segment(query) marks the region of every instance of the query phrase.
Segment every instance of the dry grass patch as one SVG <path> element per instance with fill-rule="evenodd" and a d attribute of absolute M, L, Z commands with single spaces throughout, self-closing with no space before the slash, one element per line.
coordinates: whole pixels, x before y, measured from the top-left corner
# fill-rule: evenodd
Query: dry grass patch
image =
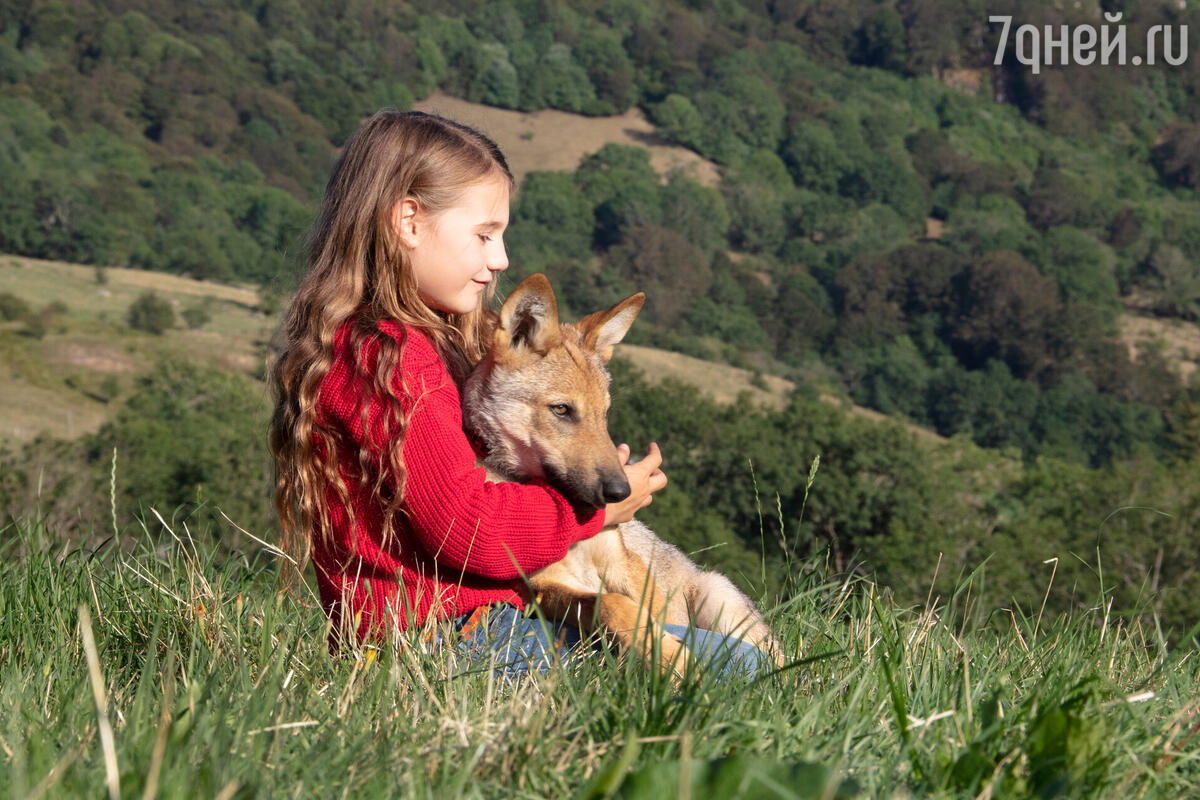
<path fill-rule="evenodd" d="M 107 269 L 110 284 L 153 290 L 172 294 L 214 298 L 237 303 L 250 307 L 257 305 L 258 299 L 257 291 L 249 287 L 241 287 L 190 279 L 164 273 L 112 267 Z"/>
<path fill-rule="evenodd" d="M 650 151 L 652 165 L 662 176 L 679 167 L 704 186 L 714 186 L 721 180 L 717 167 L 690 150 L 674 145 L 659 135 L 639 109 L 633 108 L 621 115 L 604 117 L 590 117 L 549 109 L 529 113 L 495 108 L 452 97 L 438 92 L 414 104 L 415 110 L 442 115 L 478 128 L 496 141 L 503 151 L 518 182 L 531 170 L 574 171 L 583 156 L 598 151 L 604 144 L 611 143 L 640 147 Z"/>
<path fill-rule="evenodd" d="M 742 392 L 749 392 L 752 401 L 777 409 L 785 407 L 794 388 L 793 383 L 777 376 L 765 375 L 761 379 L 766 388 L 753 384 L 754 374 L 748 370 L 704 360 L 678 353 L 632 344 L 620 344 L 617 349 L 618 354 L 627 358 L 652 382 L 670 378 L 698 387 L 717 401 L 724 404 L 734 403 Z"/>
<path fill-rule="evenodd" d="M 841 399 L 829 394 L 821 394 L 819 398 L 822 402 L 838 406 L 850 414 L 879 423 L 888 423 L 901 425 L 907 431 L 927 441 L 942 443 L 948 441 L 948 439 L 929 429 L 883 413 L 872 409 L 856 405 L 848 400 Z"/>
<path fill-rule="evenodd" d="M 97 431 L 107 418 L 108 408 L 106 404 L 65 388 L 39 386 L 19 377 L 9 376 L 0 381 L 0 408 L 4 409 L 0 426 L 0 442 L 9 441 L 23 442 L 32 440 L 40 431 L 50 431 L 63 438 L 70 438 Z"/>
<path fill-rule="evenodd" d="M 137 371 L 142 365 L 134 357 L 112 345 L 93 341 L 66 339 L 49 343 L 46 347 L 47 361 L 52 364 L 78 368 L 103 373 L 127 373 Z"/>
<path fill-rule="evenodd" d="M 94 310 L 109 310 L 123 313 L 131 301 L 146 290 L 157 291 L 167 296 L 196 297 L 209 297 L 251 307 L 257 306 L 258 296 L 254 289 L 195 280 L 165 273 L 110 267 L 101 268 L 107 280 L 103 284 L 96 281 L 97 267 L 16 256 L 6 256 L 0 262 L 0 290 L 9 291 L 33 304 L 60 300 L 73 308 L 85 307 Z"/>
<path fill-rule="evenodd" d="M 1126 312 L 1118 317 L 1119 338 L 1128 348 L 1131 359 L 1137 361 L 1139 345 L 1148 344 L 1154 347 L 1162 346 L 1165 359 L 1178 369 L 1181 378 L 1185 384 L 1197 367 L 1197 361 L 1200 357 L 1200 327 L 1193 323 L 1177 319 L 1155 317 Z"/>

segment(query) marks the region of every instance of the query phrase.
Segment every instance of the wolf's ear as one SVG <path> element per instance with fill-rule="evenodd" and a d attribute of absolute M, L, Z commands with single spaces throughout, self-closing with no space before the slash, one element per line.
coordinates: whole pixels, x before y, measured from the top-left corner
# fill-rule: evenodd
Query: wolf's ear
<path fill-rule="evenodd" d="M 507 297 L 500 311 L 500 320 L 494 336 L 495 345 L 500 350 L 525 348 L 542 355 L 561 342 L 556 300 L 548 279 L 541 273 L 530 276 L 521 282 Z"/>
<path fill-rule="evenodd" d="M 605 362 L 611 359 L 614 346 L 623 339 L 643 306 L 645 299 L 645 294 L 639 292 L 607 310 L 594 313 L 583 318 L 576 326 L 583 335 L 584 345 L 596 351 Z"/>

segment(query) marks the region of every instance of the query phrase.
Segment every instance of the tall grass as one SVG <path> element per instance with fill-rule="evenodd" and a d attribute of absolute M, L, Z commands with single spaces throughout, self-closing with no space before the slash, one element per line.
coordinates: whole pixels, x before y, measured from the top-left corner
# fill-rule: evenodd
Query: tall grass
<path fill-rule="evenodd" d="M 898 609 L 868 581 L 796 580 L 792 599 L 771 620 L 795 665 L 751 683 L 696 674 L 679 689 L 617 657 L 596 657 L 578 669 L 507 679 L 413 633 L 384 648 L 329 654 L 323 616 L 313 597 L 277 593 L 273 558 L 266 552 L 218 562 L 216 544 L 168 520 L 162 538 L 126 531 L 92 550 L 63 545 L 35 519 L 0 532 L 0 783 L 14 797 L 94 796 L 149 797 L 779 797 L 1182 797 L 1200 785 L 1200 700 L 1194 638 L 1176 651 L 1134 617 L 1121 617 L 1099 596 L 1094 612 L 1071 619 L 1041 619 L 1036 612 L 969 610 L 969 581 L 945 604 L 932 596 L 924 609 Z"/>

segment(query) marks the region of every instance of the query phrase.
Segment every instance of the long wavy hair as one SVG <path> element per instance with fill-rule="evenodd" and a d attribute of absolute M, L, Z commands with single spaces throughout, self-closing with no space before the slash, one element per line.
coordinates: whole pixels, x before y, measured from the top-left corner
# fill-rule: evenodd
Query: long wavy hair
<path fill-rule="evenodd" d="M 383 402 L 386 451 L 376 463 L 364 445 L 344 454 L 358 460 L 361 489 L 370 484 L 372 500 L 384 510 L 384 537 L 388 536 L 404 496 L 405 470 L 401 455 L 406 425 L 392 381 L 405 346 L 380 331 L 379 322 L 389 320 L 414 326 L 427 333 L 458 385 L 482 355 L 493 315 L 486 310 L 495 288 L 489 285 L 478 307 L 468 314 L 451 314 L 432 309 L 419 299 L 411 263 L 392 224 L 393 210 L 404 197 L 412 197 L 423 211 L 435 217 L 454 205 L 467 187 L 498 178 L 513 186 L 512 172 L 497 145 L 479 131 L 436 115 L 385 109 L 367 119 L 347 144 L 329 179 L 320 213 L 309 235 L 306 270 L 283 324 L 284 344 L 270 375 L 276 401 L 269 438 L 275 461 L 276 485 L 275 503 L 281 526 L 281 547 L 302 568 L 309 557 L 315 535 L 330 543 L 329 488 L 343 507 L 352 512 L 348 489 L 339 476 L 338 455 L 346 449 L 337 432 L 321 424 L 316 415 L 318 391 L 333 362 L 335 332 L 352 317 L 351 344 L 359 355 L 373 341 L 379 356 L 369 365 L 356 358 L 363 411 L 369 398 Z"/>

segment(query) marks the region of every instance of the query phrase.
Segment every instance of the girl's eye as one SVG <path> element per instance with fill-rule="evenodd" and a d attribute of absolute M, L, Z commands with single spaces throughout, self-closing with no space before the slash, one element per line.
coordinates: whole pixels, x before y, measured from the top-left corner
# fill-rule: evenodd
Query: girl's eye
<path fill-rule="evenodd" d="M 484 234 L 478 234 L 478 238 L 483 242 L 486 243 L 491 241 L 491 236 Z"/>
<path fill-rule="evenodd" d="M 570 407 L 565 404 L 555 404 L 548 407 L 554 415 L 560 417 L 566 417 L 570 412 Z"/>

